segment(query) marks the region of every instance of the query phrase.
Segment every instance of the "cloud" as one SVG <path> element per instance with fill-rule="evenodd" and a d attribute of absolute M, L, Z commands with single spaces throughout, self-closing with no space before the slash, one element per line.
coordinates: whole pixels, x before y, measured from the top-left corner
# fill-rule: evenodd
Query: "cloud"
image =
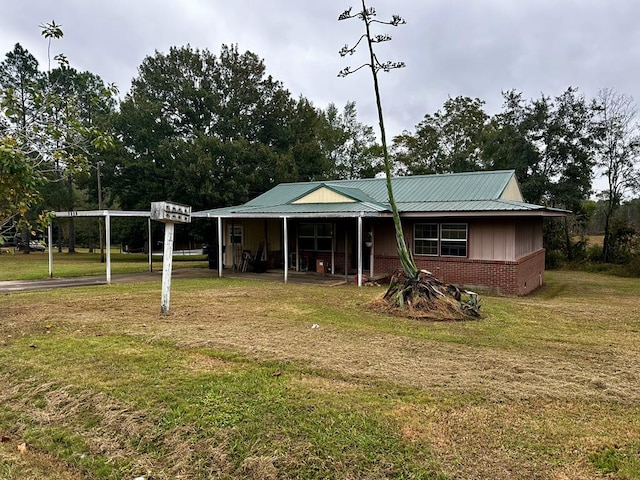
<path fill-rule="evenodd" d="M 381 75 L 381 88 L 390 135 L 413 129 L 426 113 L 434 113 L 449 96 L 465 95 L 485 99 L 488 112 L 493 114 L 501 108 L 501 90 L 520 90 L 527 98 L 558 95 L 569 86 L 577 87 L 591 97 L 601 88 L 610 87 L 640 99 L 640 85 L 637 81 L 640 65 L 640 31 L 635 24 L 640 15 L 640 4 L 634 0 L 613 0 L 609 2 L 587 2 L 579 0 L 432 0 L 382 0 L 370 2 L 382 20 L 396 13 L 406 18 L 407 25 L 381 29 L 393 35 L 393 41 L 378 45 L 379 58 L 406 62 L 407 68 Z M 15 3 L 0 16 L 0 52 L 9 52 L 18 41 L 46 65 L 46 44 L 37 26 L 52 19 L 64 26 L 65 38 L 53 43 L 54 52 L 64 52 L 76 68 L 90 70 L 109 82 L 115 82 L 124 95 L 145 56 L 184 44 L 218 53 L 221 45 L 237 43 L 241 51 L 250 50 L 265 60 L 268 74 L 283 82 L 294 96 L 303 95 L 322 108 L 334 101 L 340 108 L 349 100 L 356 101 L 360 119 L 378 127 L 370 75 L 363 71 L 342 80 L 336 73 L 346 65 L 356 66 L 367 59 L 362 53 L 343 59 L 336 53 L 346 43 L 352 44 L 362 33 L 362 23 L 356 20 L 337 22 L 337 16 L 350 4 L 341 0 L 310 2 L 295 0 L 235 0 L 231 2 L 151 0 L 92 2 L 77 0 L 33 0 Z M 359 2 L 350 2 L 357 11 Z"/>

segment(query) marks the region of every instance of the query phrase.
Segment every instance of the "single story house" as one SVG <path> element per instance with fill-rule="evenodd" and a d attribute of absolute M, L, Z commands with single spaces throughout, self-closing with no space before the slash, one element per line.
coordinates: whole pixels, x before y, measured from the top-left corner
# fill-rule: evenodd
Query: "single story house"
<path fill-rule="evenodd" d="M 514 171 L 484 171 L 480 172 L 399 177 L 392 178 L 394 195 L 402 221 L 405 239 L 418 267 L 432 272 L 441 280 L 470 288 L 483 287 L 507 295 L 525 295 L 542 285 L 545 260 L 543 244 L 543 217 L 562 217 L 569 212 L 524 202 Z M 321 181 L 281 184 L 243 205 L 192 213 L 193 217 L 217 219 L 219 239 L 215 242 L 220 276 L 223 265 L 244 268 L 249 257 L 259 268 L 283 268 L 285 283 L 289 269 L 356 276 L 358 283 L 366 276 L 389 274 L 399 268 L 394 225 L 385 178 Z"/>

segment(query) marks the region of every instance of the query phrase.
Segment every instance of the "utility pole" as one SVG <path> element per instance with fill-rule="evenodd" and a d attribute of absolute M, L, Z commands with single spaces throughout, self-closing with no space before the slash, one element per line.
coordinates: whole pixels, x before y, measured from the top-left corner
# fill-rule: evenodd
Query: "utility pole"
<path fill-rule="evenodd" d="M 101 212 L 103 209 L 103 199 L 102 195 L 101 174 L 101 166 L 103 163 L 102 161 L 98 161 L 96 166 L 97 170 L 98 208 Z M 104 239 L 104 220 L 102 216 L 99 216 L 99 233 L 100 255 L 100 262 L 103 263 L 105 262 Z"/>

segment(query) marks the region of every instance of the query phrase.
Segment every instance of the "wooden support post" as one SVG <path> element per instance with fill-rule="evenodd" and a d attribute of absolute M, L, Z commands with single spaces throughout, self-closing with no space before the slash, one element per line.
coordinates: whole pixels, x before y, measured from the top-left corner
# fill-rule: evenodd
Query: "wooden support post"
<path fill-rule="evenodd" d="M 162 287 L 161 310 L 161 314 L 169 314 L 171 279 L 174 231 L 174 223 L 169 222 L 165 224 L 165 228 L 163 258 Z"/>

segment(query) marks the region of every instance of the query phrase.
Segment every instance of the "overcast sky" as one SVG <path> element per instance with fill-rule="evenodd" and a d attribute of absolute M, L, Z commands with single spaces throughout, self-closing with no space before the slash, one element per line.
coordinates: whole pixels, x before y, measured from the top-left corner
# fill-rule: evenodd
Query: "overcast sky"
<path fill-rule="evenodd" d="M 389 135 L 393 136 L 406 129 L 412 131 L 425 114 L 435 112 L 449 96 L 465 95 L 485 100 L 488 114 L 501 110 L 501 91 L 513 89 L 523 92 L 525 98 L 560 95 L 568 86 L 575 86 L 588 97 L 594 97 L 600 88 L 609 87 L 640 100 L 640 2 L 636 0 L 368 0 L 382 21 L 397 13 L 407 20 L 406 26 L 379 28 L 380 33 L 390 33 L 394 39 L 377 47 L 380 60 L 405 61 L 406 68 L 381 75 L 382 96 Z M 65 37 L 52 45 L 53 53 L 64 53 L 75 68 L 92 72 L 117 85 L 122 96 L 127 92 L 142 60 L 156 51 L 167 52 L 170 46 L 189 45 L 218 53 L 222 44 L 238 44 L 240 51 L 250 50 L 264 59 L 268 73 L 285 85 L 294 96 L 303 95 L 323 109 L 332 101 L 341 108 L 348 99 L 356 102 L 360 120 L 377 128 L 371 76 L 364 70 L 341 80 L 336 75 L 345 65 L 358 66 L 365 58 L 362 54 L 342 59 L 337 52 L 346 43 L 354 43 L 364 30 L 360 20 L 336 21 L 339 14 L 351 5 L 358 11 L 360 4 L 353 0 L 114 0 L 103 2 L 84 0 L 21 0 L 4 7 L 0 19 L 0 51 L 3 57 L 18 41 L 46 66 L 46 40 L 40 36 L 39 25 L 54 20 L 63 27 Z"/>

